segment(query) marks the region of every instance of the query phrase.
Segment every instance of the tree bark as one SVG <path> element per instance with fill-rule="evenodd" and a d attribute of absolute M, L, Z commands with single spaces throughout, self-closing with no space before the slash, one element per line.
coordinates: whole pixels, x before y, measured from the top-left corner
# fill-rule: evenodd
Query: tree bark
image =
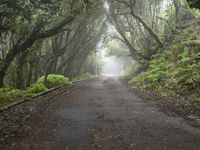
<path fill-rule="evenodd" d="M 179 17 L 180 5 L 181 5 L 179 0 L 173 0 L 173 2 L 175 9 L 175 10 L 176 24 L 179 25 Z"/>
<path fill-rule="evenodd" d="M 34 67 L 34 74 L 33 81 L 36 82 L 39 76 L 39 63 L 40 59 L 39 58 L 37 59 L 36 60 Z"/>
<path fill-rule="evenodd" d="M 26 59 L 28 55 L 28 50 L 27 52 L 21 53 L 18 54 L 17 61 L 17 76 L 16 87 L 19 89 L 24 89 L 25 87 L 25 75 L 24 73 L 25 65 L 27 61 Z"/>

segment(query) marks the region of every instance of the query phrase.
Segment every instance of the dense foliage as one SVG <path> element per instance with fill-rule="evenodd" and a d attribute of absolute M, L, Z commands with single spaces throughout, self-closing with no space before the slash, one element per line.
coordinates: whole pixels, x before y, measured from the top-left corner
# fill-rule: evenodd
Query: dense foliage
<path fill-rule="evenodd" d="M 191 7 L 200 9 L 200 1 L 198 0 L 187 0 L 189 3 Z"/>
<path fill-rule="evenodd" d="M 46 90 L 52 88 L 56 87 L 60 85 L 68 84 L 69 83 L 69 79 L 65 77 L 62 75 L 51 74 L 49 75 L 48 76 L 46 82 L 45 80 L 45 76 L 40 77 L 37 81 L 37 82 L 32 85 L 31 86 L 27 88 L 27 92 L 31 94 L 35 94 Z"/>
<path fill-rule="evenodd" d="M 5 106 L 11 103 L 15 102 L 19 100 L 21 100 L 34 95 L 38 93 L 40 93 L 52 88 L 62 85 L 66 85 L 70 83 L 68 78 L 63 76 L 63 75 L 50 74 L 48 77 L 46 83 L 45 80 L 45 76 L 40 77 L 37 81 L 37 82 L 33 84 L 25 90 L 17 90 L 9 88 L 0 88 L 0 107 L 3 106 Z"/>
<path fill-rule="evenodd" d="M 78 0 L 66 0 L 44 1 L 24 1 L 18 0 L 10 1 L 4 0 L 0 2 L 0 14 L 2 14 L 0 17 L 0 43 L 1 41 L 0 50 L 0 86 L 3 87 L 3 86 L 21 89 L 28 87 L 33 83 L 36 82 L 39 76 L 45 75 L 45 81 L 49 73 L 50 74 L 61 74 L 73 78 L 84 72 L 88 72 L 82 66 L 87 62 L 88 58 L 96 51 L 96 47 L 101 38 L 102 33 L 106 29 L 105 20 L 103 20 L 104 16 L 103 1 L 94 2 Z M 91 68 L 95 65 L 89 64 Z M 96 69 L 100 70 L 100 66 Z M 94 14 L 94 11 L 99 12 Z"/>
<path fill-rule="evenodd" d="M 200 26 L 196 25 L 183 30 L 179 31 L 173 38 L 169 44 L 165 49 L 165 52 L 161 54 L 156 56 L 151 62 L 150 60 L 150 65 L 149 70 L 133 78 L 129 83 L 140 88 L 140 90 L 144 92 L 147 91 L 153 92 L 158 95 L 166 97 L 170 96 L 177 97 L 184 97 L 186 100 L 178 101 L 173 101 L 174 106 L 178 106 L 184 110 L 189 110 L 187 111 L 196 110 L 199 112 L 200 102 L 200 59 L 200 40 L 198 35 L 200 34 L 199 30 Z"/>
<path fill-rule="evenodd" d="M 2 101 L 10 102 L 18 99 L 17 93 L 25 93 L 21 96 L 32 95 L 46 90 L 53 87 L 68 83 L 69 81 L 68 77 L 72 79 L 88 72 L 92 74 L 100 72 L 101 66 L 98 59 L 92 56 L 96 56 L 96 48 L 106 27 L 104 17 L 103 1 L 94 2 L 90 1 L 74 0 L 56 0 L 44 1 L 40 0 L 34 1 L 30 0 L 15 0 L 11 1 L 3 0 L 0 3 L 0 81 L 0 87 L 8 87 L 14 90 L 15 89 L 21 89 L 14 92 L 1 92 L 0 94 Z"/>
<path fill-rule="evenodd" d="M 20 100 L 27 96 L 27 95 L 26 91 L 16 90 L 15 90 L 8 88 L 0 88 L 0 107 L 4 106 L 17 101 L 18 100 Z"/>
<path fill-rule="evenodd" d="M 137 0 L 115 0 L 117 1 L 108 0 L 109 7 L 108 12 L 109 15 L 108 19 L 116 31 L 110 32 L 110 40 L 108 44 L 108 54 L 122 57 L 127 60 L 127 56 L 131 56 L 134 61 L 130 62 L 124 71 L 124 75 L 130 80 L 129 83 L 134 89 L 138 89 L 147 94 L 154 95 L 151 97 L 165 97 L 168 99 L 164 102 L 167 102 L 180 112 L 187 112 L 194 115 L 200 114 L 200 90 L 200 62 L 199 55 L 200 57 L 199 20 L 199 10 L 189 8 L 199 8 L 199 0 L 170 0 L 172 1 L 162 0 L 143 1 Z M 115 45 L 116 41 L 120 41 Z M 129 54 L 127 54 L 127 50 L 129 50 Z"/>

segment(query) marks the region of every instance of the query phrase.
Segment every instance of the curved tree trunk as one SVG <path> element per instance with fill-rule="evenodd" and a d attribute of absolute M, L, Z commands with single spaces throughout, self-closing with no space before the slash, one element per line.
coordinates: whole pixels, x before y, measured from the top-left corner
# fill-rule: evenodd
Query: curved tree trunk
<path fill-rule="evenodd" d="M 180 5 L 181 5 L 179 0 L 173 0 L 173 2 L 175 9 L 176 23 L 178 26 L 179 24 L 179 19 Z"/>
<path fill-rule="evenodd" d="M 129 0 L 130 3 L 131 15 L 143 25 L 143 26 L 150 34 L 155 40 L 159 45 L 161 47 L 163 47 L 163 43 L 157 35 L 151 28 L 152 27 L 149 27 L 147 23 L 138 15 L 135 14 L 134 9 L 136 3 L 135 0 Z"/>
<path fill-rule="evenodd" d="M 57 25 L 53 27 L 48 30 L 41 33 L 42 32 L 39 32 L 44 25 L 43 22 L 38 22 L 34 28 L 31 34 L 25 40 L 25 41 L 19 44 L 14 46 L 8 53 L 5 58 L 0 64 L 0 87 L 3 87 L 4 85 L 4 78 L 6 74 L 6 72 L 11 63 L 16 56 L 19 52 L 23 52 L 27 50 L 29 48 L 31 48 L 35 41 L 46 38 L 51 37 L 63 31 L 62 29 L 65 25 L 70 24 L 75 20 L 75 18 L 82 12 L 79 10 L 74 10 L 74 14 L 70 15 L 64 19 Z M 67 30 L 66 28 L 65 30 Z"/>
<path fill-rule="evenodd" d="M 155 32 L 154 34 L 154 32 L 147 24 L 141 17 L 133 13 L 131 13 L 132 16 L 141 23 L 144 27 L 150 34 L 155 40 L 159 45 L 161 47 L 163 47 L 163 43 L 157 35 Z"/>
<path fill-rule="evenodd" d="M 5 58 L 4 61 L 3 59 L 0 65 L 0 87 L 3 87 L 4 85 L 4 78 L 6 74 L 6 72 L 11 63 L 15 57 L 19 52 L 23 52 L 27 50 L 28 48 L 32 47 L 32 46 L 36 40 L 35 38 L 35 34 L 31 34 L 28 39 L 21 44 L 19 45 L 14 46 L 8 53 Z"/>

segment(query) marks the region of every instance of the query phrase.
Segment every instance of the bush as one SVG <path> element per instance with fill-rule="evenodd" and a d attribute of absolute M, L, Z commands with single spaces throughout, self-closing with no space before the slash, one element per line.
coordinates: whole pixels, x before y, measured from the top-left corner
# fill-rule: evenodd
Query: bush
<path fill-rule="evenodd" d="M 27 94 L 25 91 L 17 90 L 13 90 L 9 88 L 0 88 L 0 107 L 7 105 L 10 103 L 11 103 L 24 98 L 28 95 Z"/>
<path fill-rule="evenodd" d="M 66 77 L 62 75 L 53 74 L 49 74 L 51 75 L 48 75 L 47 81 L 48 82 L 44 83 L 45 76 L 40 77 L 36 83 L 37 83 L 46 84 L 44 85 L 48 88 L 51 88 L 61 85 L 70 83 L 69 82 L 69 78 Z"/>
<path fill-rule="evenodd" d="M 52 88 L 60 85 L 67 84 L 69 83 L 69 79 L 63 76 L 64 75 L 51 74 L 49 75 L 48 76 L 47 81 L 48 82 L 44 83 L 45 76 L 40 77 L 36 83 L 32 85 L 28 88 L 27 87 L 27 91 L 30 95 L 33 94 L 39 93 L 44 91 L 50 88 Z"/>
<path fill-rule="evenodd" d="M 199 46 L 200 44 L 200 40 L 189 40 L 189 41 L 182 43 L 185 44 L 187 46 Z"/>
<path fill-rule="evenodd" d="M 14 102 L 18 100 L 22 99 L 28 96 L 32 96 L 33 95 L 44 91 L 48 89 L 49 88 L 55 87 L 60 85 L 69 83 L 69 79 L 65 77 L 62 75 L 57 75 L 51 74 L 50 76 L 49 74 L 47 81 L 48 81 L 47 84 L 44 84 L 44 76 L 43 76 L 40 78 L 38 80 L 35 84 L 33 84 L 24 91 L 18 90 L 14 90 L 10 88 L 0 88 L 0 107 L 1 107 Z"/>
<path fill-rule="evenodd" d="M 13 89 L 9 88 L 0 88 L 0 93 L 7 92 L 9 92 Z"/>
<path fill-rule="evenodd" d="M 44 91 L 48 89 L 47 88 L 43 83 L 36 83 L 27 88 L 27 90 L 26 90 L 30 95 L 39 93 Z"/>

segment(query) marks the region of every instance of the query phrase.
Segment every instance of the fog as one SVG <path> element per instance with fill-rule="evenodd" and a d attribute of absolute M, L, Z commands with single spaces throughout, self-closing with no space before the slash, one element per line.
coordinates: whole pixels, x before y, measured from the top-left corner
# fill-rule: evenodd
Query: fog
<path fill-rule="evenodd" d="M 98 50 L 101 56 L 103 63 L 103 65 L 101 75 L 106 76 L 121 76 L 123 75 L 123 71 L 125 67 L 126 61 L 122 55 L 122 57 L 118 57 L 111 54 L 110 56 L 109 52 L 109 48 L 108 43 L 105 44 L 102 39 L 102 41 L 100 41 L 98 46 Z M 111 24 L 107 24 L 108 26 L 108 28 L 106 36 L 117 35 L 118 35 L 118 33 L 115 28 Z M 120 42 L 118 40 L 115 44 L 114 42 L 114 50 L 116 47 L 116 52 L 117 50 L 118 49 L 124 49 L 120 46 L 124 43 L 118 44 L 116 44 Z M 109 7 L 106 3 L 105 5 L 106 9 L 109 9 Z"/>
<path fill-rule="evenodd" d="M 124 65 L 123 66 L 124 62 L 123 64 L 124 61 L 120 58 L 113 56 L 109 56 L 111 57 L 103 57 L 103 64 L 104 62 L 103 68 L 102 75 L 107 76 L 121 76 L 123 71 Z"/>

